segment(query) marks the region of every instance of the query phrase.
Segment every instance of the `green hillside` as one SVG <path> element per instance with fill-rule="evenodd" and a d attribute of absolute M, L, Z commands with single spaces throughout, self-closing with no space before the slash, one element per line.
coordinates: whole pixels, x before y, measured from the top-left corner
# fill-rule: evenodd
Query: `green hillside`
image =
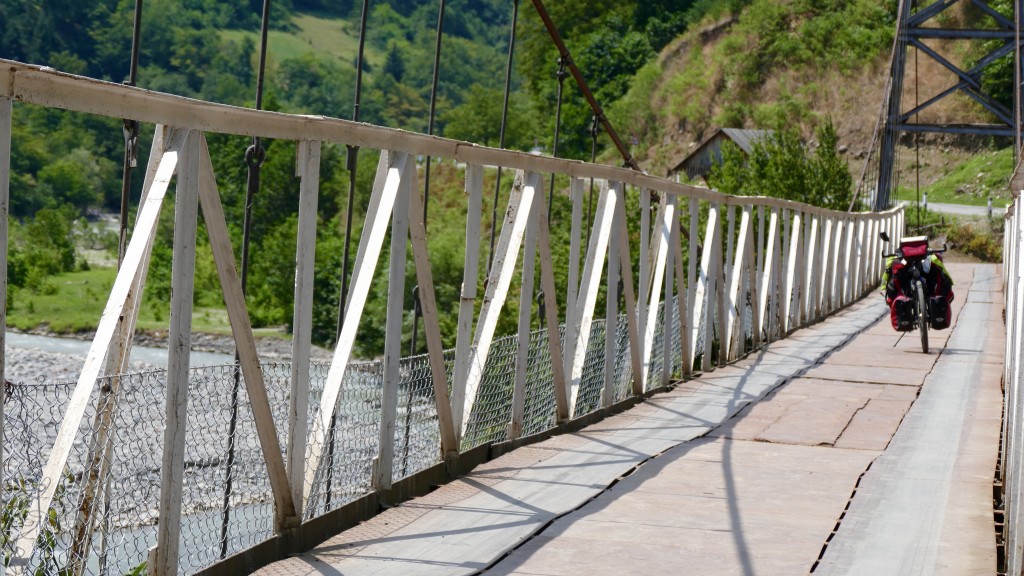
<path fill-rule="evenodd" d="M 339 62 L 354 65 L 358 52 L 358 19 L 348 19 L 304 13 L 295 13 L 290 21 L 295 25 L 293 30 L 269 30 L 268 50 L 272 60 L 279 62 L 309 54 L 333 59 Z M 259 32 L 250 30 L 229 29 L 220 31 L 221 38 L 241 44 L 244 39 L 248 39 L 256 46 L 259 41 Z M 373 44 L 365 48 L 365 58 L 371 69 L 383 63 L 383 56 Z"/>

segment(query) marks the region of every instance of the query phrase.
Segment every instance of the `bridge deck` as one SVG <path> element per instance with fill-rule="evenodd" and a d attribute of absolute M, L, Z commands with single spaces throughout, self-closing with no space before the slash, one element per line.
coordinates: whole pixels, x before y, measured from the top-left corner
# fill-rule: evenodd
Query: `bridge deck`
<path fill-rule="evenodd" d="M 517 450 L 478 468 L 470 475 L 384 513 L 302 555 L 266 567 L 257 574 L 617 574 L 632 573 L 663 574 L 996 574 L 992 489 L 1000 429 L 1003 340 L 1000 270 L 993 265 L 951 265 L 957 288 L 953 330 L 931 333 L 933 353 L 922 355 L 916 332 L 897 343 L 879 298 L 872 296 L 736 365 L 716 370 L 586 429 Z"/>

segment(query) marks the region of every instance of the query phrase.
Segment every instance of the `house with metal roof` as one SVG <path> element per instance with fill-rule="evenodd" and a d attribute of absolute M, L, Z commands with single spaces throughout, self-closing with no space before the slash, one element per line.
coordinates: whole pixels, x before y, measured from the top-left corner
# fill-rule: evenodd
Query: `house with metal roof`
<path fill-rule="evenodd" d="M 720 128 L 707 138 L 692 152 L 679 163 L 669 171 L 669 176 L 673 177 L 678 174 L 685 173 L 690 180 L 706 177 L 713 165 L 721 161 L 721 148 L 725 141 L 732 141 L 746 155 L 750 155 L 756 143 L 772 133 L 772 130 L 761 130 L 726 128 Z"/>

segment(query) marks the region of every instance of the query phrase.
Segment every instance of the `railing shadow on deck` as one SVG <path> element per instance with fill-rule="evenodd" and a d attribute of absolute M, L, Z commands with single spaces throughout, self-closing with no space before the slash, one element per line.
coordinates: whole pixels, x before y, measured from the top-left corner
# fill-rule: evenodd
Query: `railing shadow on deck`
<path fill-rule="evenodd" d="M 9 389 L 5 400 L 3 502 L 15 507 L 3 537 L 13 574 L 73 565 L 85 574 L 142 567 L 159 573 L 248 570 L 312 545 L 390 504 L 423 492 L 516 445 L 584 426 L 701 369 L 710 370 L 842 308 L 876 285 L 881 269 L 880 230 L 899 240 L 903 212 L 842 213 L 773 198 L 733 197 L 616 167 L 531 155 L 328 118 L 263 112 L 191 100 L 0 60 L 0 178 L 0 237 L 6 238 L 12 101 L 155 124 L 154 142 L 133 236 L 78 382 Z M 204 134 L 223 133 L 297 141 L 296 173 L 300 175 L 293 362 L 262 364 L 256 352 Z M 358 250 L 343 329 L 330 364 L 309 363 L 310 324 L 320 148 L 326 142 L 382 151 Z M 417 154 L 466 165 L 466 231 L 465 270 L 454 349 L 443 350 L 418 181 Z M 168 368 L 143 374 L 124 373 L 161 203 L 172 180 L 176 182 L 174 261 Z M 239 365 L 188 368 L 195 228 L 201 203 L 240 359 Z M 355 361 L 352 346 L 388 234 L 392 240 L 384 358 L 374 363 Z M 484 171 L 498 166 L 516 171 L 484 293 L 477 294 Z M 412 260 L 420 291 L 428 355 L 401 358 L 402 298 L 407 260 Z M 519 288 L 521 302 L 532 303 L 536 263 L 545 304 L 539 331 L 530 305 L 520 306 L 518 334 L 497 335 L 497 323 L 512 289 Z M 554 174 L 564 186 L 557 200 L 571 204 L 572 220 L 555 224 L 568 246 L 552 246 L 542 174 Z M 585 182 L 592 178 L 600 190 L 592 222 L 583 223 Z M 555 286 L 552 258 L 570 262 L 567 286 Z M 626 215 L 626 202 L 638 197 L 639 225 Z M 606 318 L 617 319 L 612 337 L 596 306 L 603 298 Z"/>

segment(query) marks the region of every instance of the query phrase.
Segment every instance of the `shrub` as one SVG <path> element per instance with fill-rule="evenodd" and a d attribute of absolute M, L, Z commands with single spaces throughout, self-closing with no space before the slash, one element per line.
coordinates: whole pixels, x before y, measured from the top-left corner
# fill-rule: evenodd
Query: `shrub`
<path fill-rule="evenodd" d="M 1002 242 L 1000 238 L 986 230 L 981 229 L 971 222 L 955 222 L 949 228 L 947 234 L 947 242 L 959 251 L 968 254 L 986 262 L 1002 262 Z"/>

